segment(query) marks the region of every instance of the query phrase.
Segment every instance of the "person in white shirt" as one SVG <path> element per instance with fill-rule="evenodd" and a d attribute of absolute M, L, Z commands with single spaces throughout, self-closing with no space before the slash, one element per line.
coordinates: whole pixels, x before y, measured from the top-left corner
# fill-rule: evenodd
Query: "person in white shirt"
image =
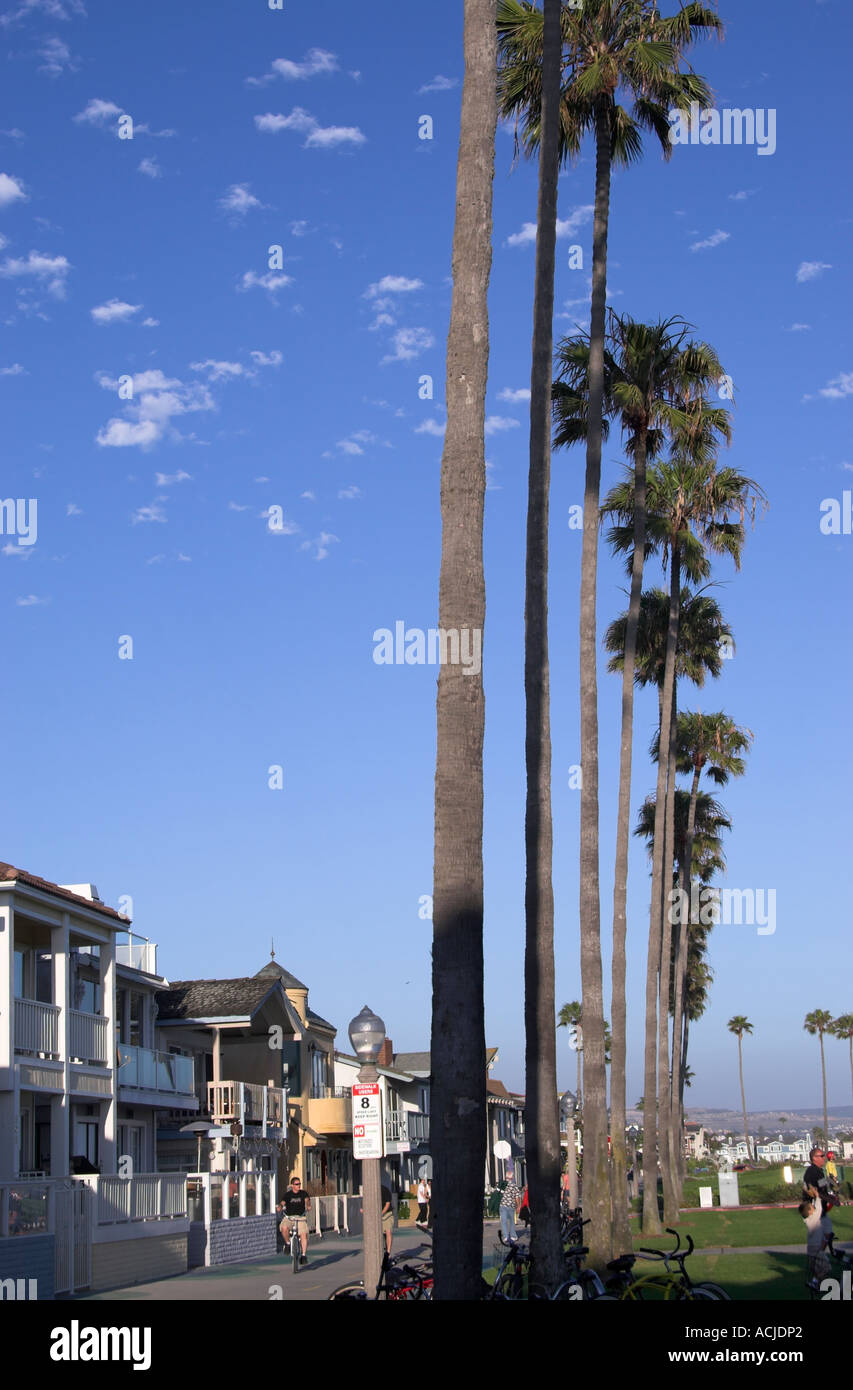
<path fill-rule="evenodd" d="M 430 1195 L 428 1181 L 422 1177 L 418 1184 L 417 1191 L 417 1198 L 419 1210 L 418 1219 L 418 1224 L 426 1225 L 428 1217 L 428 1210 Z"/>

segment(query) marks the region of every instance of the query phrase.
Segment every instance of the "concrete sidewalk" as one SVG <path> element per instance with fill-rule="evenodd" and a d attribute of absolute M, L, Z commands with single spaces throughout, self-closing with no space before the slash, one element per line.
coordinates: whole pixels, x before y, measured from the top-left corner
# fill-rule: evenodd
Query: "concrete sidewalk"
<path fill-rule="evenodd" d="M 118 1301 L 310 1301 L 325 1300 L 337 1286 L 362 1277 L 363 1254 L 360 1237 L 347 1237 L 331 1234 L 321 1238 L 311 1235 L 307 1263 L 294 1275 L 289 1256 L 282 1254 L 260 1261 L 198 1269 L 170 1278 L 77 1297 L 69 1302 Z M 416 1230 L 403 1228 L 395 1232 L 392 1248 L 393 1256 L 426 1257 L 431 1253 L 431 1241 Z"/>

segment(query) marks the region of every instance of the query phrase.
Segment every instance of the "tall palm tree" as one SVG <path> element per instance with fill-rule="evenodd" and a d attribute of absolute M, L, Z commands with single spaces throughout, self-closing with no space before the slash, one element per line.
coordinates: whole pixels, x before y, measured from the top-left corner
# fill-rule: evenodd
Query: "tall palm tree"
<path fill-rule="evenodd" d="M 763 494 L 757 483 L 731 468 L 716 468 L 716 449 L 720 438 L 727 440 L 731 431 L 727 412 L 709 404 L 702 392 L 686 402 L 682 426 L 676 430 L 671 460 L 654 466 L 649 478 L 649 535 L 651 544 L 659 547 L 670 572 L 670 599 L 663 687 L 661 695 L 660 745 L 669 755 L 659 759 L 649 937 L 646 985 L 647 1034 L 645 1056 L 645 1094 L 649 1101 L 657 1059 L 658 1116 L 666 1220 L 677 1220 L 677 1197 L 674 1178 L 677 1158 L 671 1153 L 670 1080 L 667 1002 L 669 994 L 671 918 L 666 903 L 664 864 L 672 862 L 673 809 L 675 792 L 674 749 L 672 739 L 675 710 L 676 669 L 682 566 L 691 577 L 707 576 L 710 553 L 729 554 L 738 568 L 744 535 L 743 516 L 748 509 L 754 511 Z M 644 1231 L 659 1230 L 656 1196 L 644 1185 Z M 648 1159 L 657 1158 L 652 1145 L 646 1145 Z"/>
<path fill-rule="evenodd" d="M 730 778 L 742 776 L 746 767 L 744 755 L 751 745 L 753 736 L 749 730 L 740 727 L 722 711 L 711 713 L 682 713 L 678 715 L 675 736 L 675 758 L 677 772 L 693 773 L 683 855 L 678 856 L 681 867 L 681 889 L 689 903 L 691 897 L 691 878 L 696 808 L 701 778 L 704 772 L 717 786 L 724 786 Z M 688 924 L 677 925 L 674 967 L 671 1104 L 673 1111 L 673 1127 L 677 1134 L 683 1127 L 683 1087 L 680 1063 L 684 984 L 687 962 Z"/>
<path fill-rule="evenodd" d="M 843 1040 L 848 1040 L 849 1044 L 851 1075 L 851 1084 L 853 1084 L 853 1014 L 848 1013 L 835 1019 L 830 1028 L 833 1035 Z"/>
<path fill-rule="evenodd" d="M 738 1015 L 732 1017 L 727 1024 L 728 1030 L 734 1033 L 738 1040 L 739 1073 L 744 1123 L 744 1131 L 748 1158 L 752 1160 L 754 1156 L 750 1147 L 750 1143 L 745 1093 L 743 1076 L 742 1055 L 742 1041 L 743 1035 L 752 1033 L 753 1027 L 745 1016 Z"/>
<path fill-rule="evenodd" d="M 561 0 L 544 0 L 541 123 L 531 386 L 529 487 L 528 494 L 525 614 L 525 668 L 527 793 L 525 827 L 526 872 L 525 917 L 526 1155 L 532 1219 L 531 1254 L 538 1285 L 547 1290 L 559 1284 L 563 1268 L 559 1197 L 561 1164 L 555 1030 L 554 903 L 552 877 L 553 840 L 551 794 L 550 681 L 548 643 L 548 550 L 553 322 L 562 57 Z"/>
<path fill-rule="evenodd" d="M 581 726 L 580 885 L 581 978 L 586 1017 L 584 1068 L 587 1106 L 584 1163 L 585 1205 L 590 1217 L 590 1263 L 602 1266 L 612 1255 L 603 1016 L 604 1010 L 600 934 L 598 818 L 598 743 L 596 597 L 601 453 L 604 411 L 604 360 L 608 230 L 612 166 L 633 164 L 642 154 L 642 130 L 651 131 L 659 140 L 665 159 L 671 156 L 669 109 L 688 109 L 692 100 L 707 106 L 712 98 L 708 84 L 691 70 L 682 71 L 683 54 L 697 36 L 722 32 L 722 23 L 713 11 L 692 0 L 671 17 L 661 16 L 654 0 L 574 0 L 563 7 L 561 21 L 567 64 L 561 104 L 561 156 L 577 156 L 585 133 L 594 134 L 596 151 L 590 332 L 589 389 L 582 543 L 579 646 Z M 499 0 L 501 71 L 498 91 L 502 116 L 515 119 L 526 153 L 531 154 L 544 136 L 543 85 L 539 60 L 543 44 L 543 14 L 528 0 Z M 630 111 L 616 100 L 622 93 L 631 103 Z"/>
<path fill-rule="evenodd" d="M 679 399 L 694 389 L 708 389 L 721 378 L 723 369 L 715 353 L 706 344 L 686 342 L 689 324 L 676 317 L 646 325 L 610 311 L 605 351 L 604 425 L 606 434 L 608 417 L 619 416 L 627 452 L 633 459 L 633 545 L 630 565 L 631 583 L 622 668 L 622 710 L 616 856 L 614 873 L 611 995 L 614 1026 L 614 1044 L 611 1085 L 613 1244 L 620 1252 L 631 1249 L 630 1213 L 622 1198 L 622 1174 L 625 1170 L 626 1080 L 626 916 L 633 729 L 634 676 L 646 541 L 646 464 L 661 448 Z M 558 381 L 555 385 L 555 446 L 567 445 L 585 436 L 589 411 L 589 339 L 584 333 L 565 339 L 558 350 Z"/>
<path fill-rule="evenodd" d="M 481 1284 L 482 1244 L 481 1204 L 486 1138 L 483 933 L 483 769 L 484 695 L 482 673 L 473 674 L 458 664 L 442 664 L 438 680 L 434 850 L 432 1056 L 434 1106 L 432 1156 L 440 1209 L 434 1226 L 436 1297 L 457 1300 L 478 1298 Z M 496 124 L 496 0 L 464 0 L 465 79 L 463 85 L 452 266 L 453 286 L 447 353 L 447 426 L 441 468 L 442 543 L 439 594 L 439 624 L 442 629 L 482 631 L 484 621 L 483 516 L 485 481 L 485 407 L 489 342 L 487 297 L 492 251 L 492 194 Z"/>
<path fill-rule="evenodd" d="M 824 1034 L 832 1031 L 832 1015 L 827 1011 L 818 1009 L 807 1014 L 804 1023 L 804 1028 L 810 1035 L 819 1037 L 822 1079 L 823 1119 L 824 1143 L 828 1138 L 828 1121 L 826 1075 L 824 1044 Z"/>
<path fill-rule="evenodd" d="M 575 1000 L 561 1006 L 558 1017 L 558 1027 L 566 1027 L 572 1030 L 575 1036 L 575 1048 L 577 1063 L 576 1099 L 579 1108 L 582 1103 L 582 1055 L 583 1043 L 582 1020 L 582 1007 L 580 1001 Z"/>

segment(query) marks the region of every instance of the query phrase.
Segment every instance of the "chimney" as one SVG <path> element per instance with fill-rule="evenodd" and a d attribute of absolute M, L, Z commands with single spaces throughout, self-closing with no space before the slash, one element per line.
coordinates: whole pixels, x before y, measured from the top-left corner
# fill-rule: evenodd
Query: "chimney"
<path fill-rule="evenodd" d="M 393 1063 L 393 1043 L 391 1039 L 386 1037 L 382 1044 L 382 1048 L 377 1059 L 376 1066 L 387 1067 L 391 1067 Z"/>

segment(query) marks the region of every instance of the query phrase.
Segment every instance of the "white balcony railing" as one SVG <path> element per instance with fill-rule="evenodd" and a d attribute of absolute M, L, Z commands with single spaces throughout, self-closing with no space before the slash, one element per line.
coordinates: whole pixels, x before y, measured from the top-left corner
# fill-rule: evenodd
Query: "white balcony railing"
<path fill-rule="evenodd" d="M 69 1010 L 70 1031 L 68 1045 L 69 1057 L 92 1063 L 109 1063 L 107 1045 L 109 1020 L 105 1017 L 77 1010 Z"/>
<path fill-rule="evenodd" d="M 15 1050 L 48 1056 L 59 1056 L 59 1027 L 60 1007 L 27 999 L 17 998 L 15 1002 Z"/>
<path fill-rule="evenodd" d="M 117 943 L 115 949 L 116 963 L 149 974 L 156 975 L 157 971 L 156 961 L 157 953 L 157 947 L 155 943 L 145 940 L 136 939 L 126 943 Z"/>
<path fill-rule="evenodd" d="M 194 1095 L 194 1059 L 151 1049 L 119 1043 L 118 1050 L 119 1061 L 117 1079 L 119 1086 L 184 1095 Z"/>
<path fill-rule="evenodd" d="M 385 1117 L 385 1130 L 386 1140 L 393 1141 L 408 1141 L 407 1113 L 398 1111 L 392 1111 Z"/>
<path fill-rule="evenodd" d="M 285 1123 L 286 1109 L 286 1092 L 281 1088 L 264 1086 L 254 1083 L 234 1081 L 207 1084 L 208 1110 L 216 1124 L 239 1122 L 245 1128 L 247 1124 L 260 1126 L 265 1137 L 268 1126 L 279 1129 Z"/>
<path fill-rule="evenodd" d="M 75 1182 L 85 1183 L 97 1193 L 97 1225 L 101 1226 L 127 1222 L 148 1221 L 163 1221 L 186 1217 L 187 1209 L 185 1175 L 156 1173 L 152 1174 L 134 1174 L 133 1178 L 111 1175 L 76 1177 Z"/>

